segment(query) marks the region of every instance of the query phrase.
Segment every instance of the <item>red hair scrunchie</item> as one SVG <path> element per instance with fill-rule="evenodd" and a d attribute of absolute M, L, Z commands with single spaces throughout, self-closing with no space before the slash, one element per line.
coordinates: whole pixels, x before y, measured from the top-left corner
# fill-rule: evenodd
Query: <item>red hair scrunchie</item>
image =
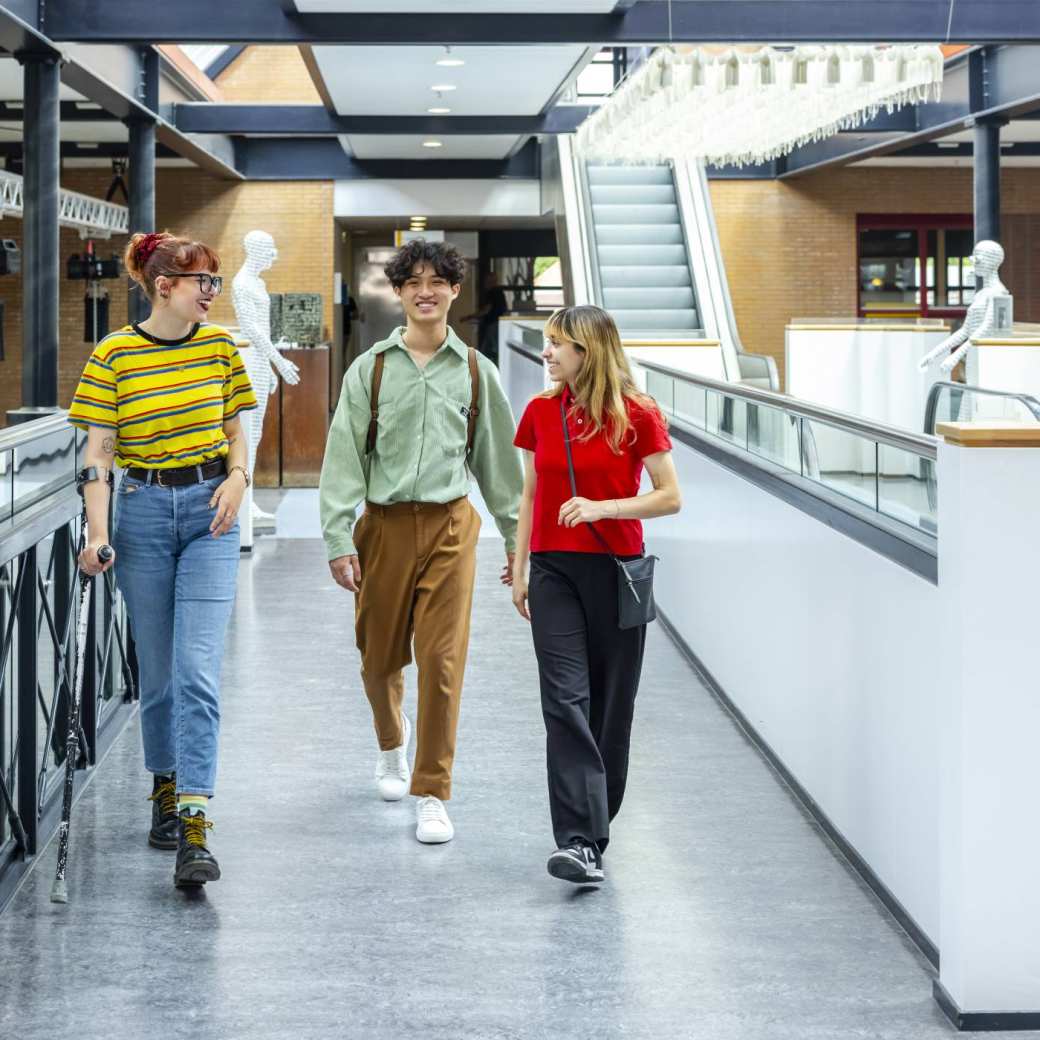
<path fill-rule="evenodd" d="M 160 243 L 166 236 L 164 233 L 147 233 L 138 245 L 135 251 L 135 256 L 139 265 L 143 268 L 158 247 Z"/>

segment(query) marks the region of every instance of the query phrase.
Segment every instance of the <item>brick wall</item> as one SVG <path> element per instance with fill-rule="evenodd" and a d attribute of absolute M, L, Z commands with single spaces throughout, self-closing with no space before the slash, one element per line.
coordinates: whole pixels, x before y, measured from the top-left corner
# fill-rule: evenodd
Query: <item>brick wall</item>
<path fill-rule="evenodd" d="M 321 99 L 298 48 L 290 46 L 265 46 L 255 45 L 249 47 L 217 77 L 216 82 L 227 101 L 232 102 L 322 104 Z"/>
<path fill-rule="evenodd" d="M 876 167 L 836 169 L 786 181 L 711 180 L 710 188 L 739 331 L 746 350 L 773 355 L 783 372 L 784 328 L 792 317 L 851 317 L 857 313 L 856 216 L 860 213 L 972 213 L 972 172 L 970 168 L 908 168 Z M 1040 321 L 1040 288 L 1033 275 L 1040 270 L 1040 179 L 1034 169 L 1015 168 L 1002 171 L 1002 235 L 1008 256 L 1001 275 L 1015 297 L 1016 320 Z"/>
<path fill-rule="evenodd" d="M 242 237 L 258 226 L 274 235 L 281 258 L 265 277 L 271 291 L 315 291 L 323 294 L 325 332 L 332 328 L 334 220 L 331 182 L 240 182 L 221 180 L 201 172 L 183 168 L 159 168 L 156 189 L 158 226 L 209 242 L 223 258 L 223 273 L 230 279 L 243 261 Z M 92 345 L 83 341 L 85 283 L 65 279 L 65 262 L 72 253 L 83 253 L 83 244 L 75 230 L 61 229 L 59 403 L 67 407 Z M 5 360 L 0 361 L 0 426 L 7 411 L 21 404 L 21 276 L 0 276 L 0 298 L 5 304 Z M 107 169 L 76 169 L 63 172 L 62 187 L 103 197 L 111 178 Z M 109 329 L 119 328 L 127 319 L 127 282 L 121 278 L 104 283 L 110 295 Z M 211 312 L 214 322 L 230 324 L 236 323 L 227 291 Z M 8 217 L 0 221 L 0 236 L 22 242 L 22 222 Z M 105 257 L 114 251 L 121 256 L 126 239 L 96 240 L 97 253 Z"/>

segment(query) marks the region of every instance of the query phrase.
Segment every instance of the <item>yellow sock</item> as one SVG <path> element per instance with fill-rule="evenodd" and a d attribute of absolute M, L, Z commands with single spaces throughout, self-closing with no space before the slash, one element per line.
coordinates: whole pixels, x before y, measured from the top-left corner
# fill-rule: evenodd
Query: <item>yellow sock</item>
<path fill-rule="evenodd" d="M 179 816 L 185 809 L 192 815 L 199 813 L 206 814 L 208 807 L 209 798 L 207 796 L 194 794 L 178 794 L 177 799 L 177 811 Z"/>

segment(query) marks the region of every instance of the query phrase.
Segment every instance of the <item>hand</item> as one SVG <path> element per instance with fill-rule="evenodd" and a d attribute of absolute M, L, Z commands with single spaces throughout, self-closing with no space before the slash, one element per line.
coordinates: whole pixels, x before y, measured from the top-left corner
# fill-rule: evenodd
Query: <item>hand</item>
<path fill-rule="evenodd" d="M 513 584 L 514 578 L 513 572 L 515 559 L 515 553 L 506 551 L 506 564 L 500 575 L 500 580 L 503 585 L 510 586 Z"/>
<path fill-rule="evenodd" d="M 103 545 L 108 544 L 108 537 L 106 533 L 103 537 L 93 537 L 79 555 L 79 566 L 84 573 L 93 577 L 110 569 L 115 564 L 115 555 L 114 550 L 111 557 L 106 563 L 102 564 L 97 555 L 97 550 Z"/>
<path fill-rule="evenodd" d="M 519 614 L 530 623 L 531 619 L 528 601 L 528 581 L 525 574 L 519 572 L 512 575 L 512 601 Z"/>
<path fill-rule="evenodd" d="M 295 363 L 277 353 L 272 360 L 275 367 L 284 380 L 291 385 L 295 385 L 300 382 L 299 369 Z"/>
<path fill-rule="evenodd" d="M 340 556 L 328 563 L 333 578 L 339 586 L 353 593 L 359 592 L 361 581 L 361 569 L 358 555 Z"/>
<path fill-rule="evenodd" d="M 234 470 L 216 489 L 209 503 L 209 508 L 217 510 L 216 514 L 210 526 L 211 535 L 215 538 L 228 533 L 232 528 L 237 518 L 246 487 L 245 479 L 240 470 Z"/>
<path fill-rule="evenodd" d="M 567 500 L 561 507 L 558 519 L 560 525 L 573 528 L 579 524 L 593 522 L 604 519 L 608 514 L 606 507 L 608 503 L 600 501 L 594 501 L 578 497 Z M 610 515 L 614 515 L 611 509 Z"/>

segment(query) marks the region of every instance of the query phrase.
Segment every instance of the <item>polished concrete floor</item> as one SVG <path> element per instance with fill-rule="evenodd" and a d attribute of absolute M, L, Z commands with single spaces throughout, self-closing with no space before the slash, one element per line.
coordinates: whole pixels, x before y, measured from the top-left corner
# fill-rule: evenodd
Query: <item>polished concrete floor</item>
<path fill-rule="evenodd" d="M 304 538 L 262 538 L 241 567 L 239 595 L 225 668 L 223 757 L 212 841 L 225 877 L 194 899 L 172 889 L 172 854 L 152 851 L 144 840 L 149 807 L 136 722 L 125 732 L 75 810 L 68 906 L 48 902 L 53 845 L 0 921 L 0 1037 L 21 1040 L 126 1038 L 276 1040 L 539 1040 L 545 1038 L 720 1040 L 950 1037 L 953 1033 L 931 1000 L 928 967 L 693 676 L 659 627 L 652 630 L 637 714 L 629 795 L 607 856 L 608 882 L 600 890 L 578 889 L 548 877 L 543 864 L 551 849 L 536 671 L 528 633 L 497 581 L 503 545 L 492 537 L 480 542 L 472 653 L 463 706 L 452 812 L 458 835 L 450 845 L 426 848 L 415 841 L 412 804 L 381 804 L 371 783 L 375 746 L 351 634 L 352 603 L 327 577 L 322 543 Z"/>

